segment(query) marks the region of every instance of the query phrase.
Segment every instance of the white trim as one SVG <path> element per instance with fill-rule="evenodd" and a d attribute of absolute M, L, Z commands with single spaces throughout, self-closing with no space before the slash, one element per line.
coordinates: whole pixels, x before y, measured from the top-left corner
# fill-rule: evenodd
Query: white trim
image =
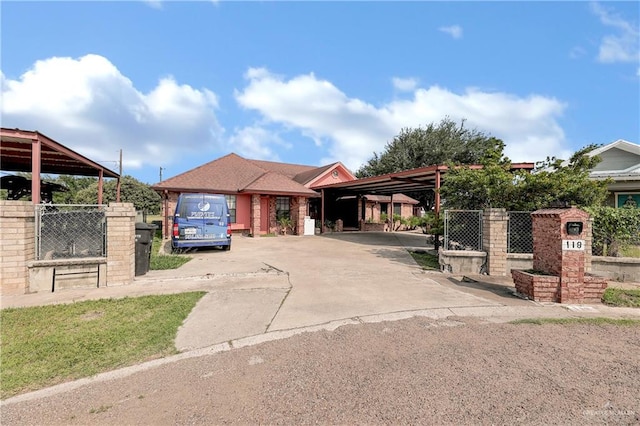
<path fill-rule="evenodd" d="M 598 155 L 613 148 L 617 148 L 640 156 L 640 145 L 621 139 L 616 141 L 609 144 L 593 150 L 586 154 L 592 156 Z"/>

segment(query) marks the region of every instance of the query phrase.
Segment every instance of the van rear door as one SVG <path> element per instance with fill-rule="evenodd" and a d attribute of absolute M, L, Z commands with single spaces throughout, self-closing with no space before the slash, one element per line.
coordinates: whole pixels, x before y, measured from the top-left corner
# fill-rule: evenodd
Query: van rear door
<path fill-rule="evenodd" d="M 179 199 L 176 213 L 174 223 L 177 227 L 177 236 L 174 236 L 174 241 L 179 246 L 200 246 L 223 245 L 228 244 L 227 231 L 226 229 L 228 220 L 225 196 L 205 194 L 182 194 Z"/>

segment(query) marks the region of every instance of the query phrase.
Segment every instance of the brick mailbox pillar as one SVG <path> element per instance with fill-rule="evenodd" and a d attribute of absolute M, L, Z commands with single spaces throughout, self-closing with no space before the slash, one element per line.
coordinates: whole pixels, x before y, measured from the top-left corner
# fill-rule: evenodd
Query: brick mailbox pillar
<path fill-rule="evenodd" d="M 511 270 L 517 291 L 537 301 L 549 301 L 563 303 L 588 303 L 599 302 L 607 285 L 604 279 L 590 275 L 586 271 L 590 256 L 586 254 L 591 247 L 591 236 L 589 215 L 581 210 L 573 207 L 565 209 L 549 209 L 539 210 L 532 213 L 533 247 L 533 272 Z"/>

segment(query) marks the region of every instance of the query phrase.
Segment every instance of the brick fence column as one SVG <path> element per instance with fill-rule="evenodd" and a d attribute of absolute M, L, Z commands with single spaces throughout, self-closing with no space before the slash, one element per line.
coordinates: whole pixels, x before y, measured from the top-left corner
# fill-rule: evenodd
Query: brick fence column
<path fill-rule="evenodd" d="M 134 280 L 135 272 L 135 221 L 136 213 L 133 204 L 129 203 L 110 203 L 105 210 L 107 225 L 107 276 L 106 278 L 107 286 L 129 284 Z"/>
<path fill-rule="evenodd" d="M 7 295 L 14 295 L 27 293 L 29 286 L 29 275 L 27 263 L 35 259 L 35 212 L 33 203 L 29 201 L 0 200 L 0 294 Z"/>
<path fill-rule="evenodd" d="M 483 250 L 487 253 L 486 274 L 496 276 L 505 276 L 507 265 L 507 232 L 508 216 L 506 210 L 501 208 L 490 208 L 483 211 Z"/>

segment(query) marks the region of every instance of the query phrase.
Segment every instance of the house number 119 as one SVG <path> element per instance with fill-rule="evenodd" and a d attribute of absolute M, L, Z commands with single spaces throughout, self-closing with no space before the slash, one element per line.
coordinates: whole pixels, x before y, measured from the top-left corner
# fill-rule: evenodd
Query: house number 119
<path fill-rule="evenodd" d="M 575 251 L 584 251 L 585 249 L 585 241 L 583 240 L 562 240 L 562 249 L 564 250 Z"/>

